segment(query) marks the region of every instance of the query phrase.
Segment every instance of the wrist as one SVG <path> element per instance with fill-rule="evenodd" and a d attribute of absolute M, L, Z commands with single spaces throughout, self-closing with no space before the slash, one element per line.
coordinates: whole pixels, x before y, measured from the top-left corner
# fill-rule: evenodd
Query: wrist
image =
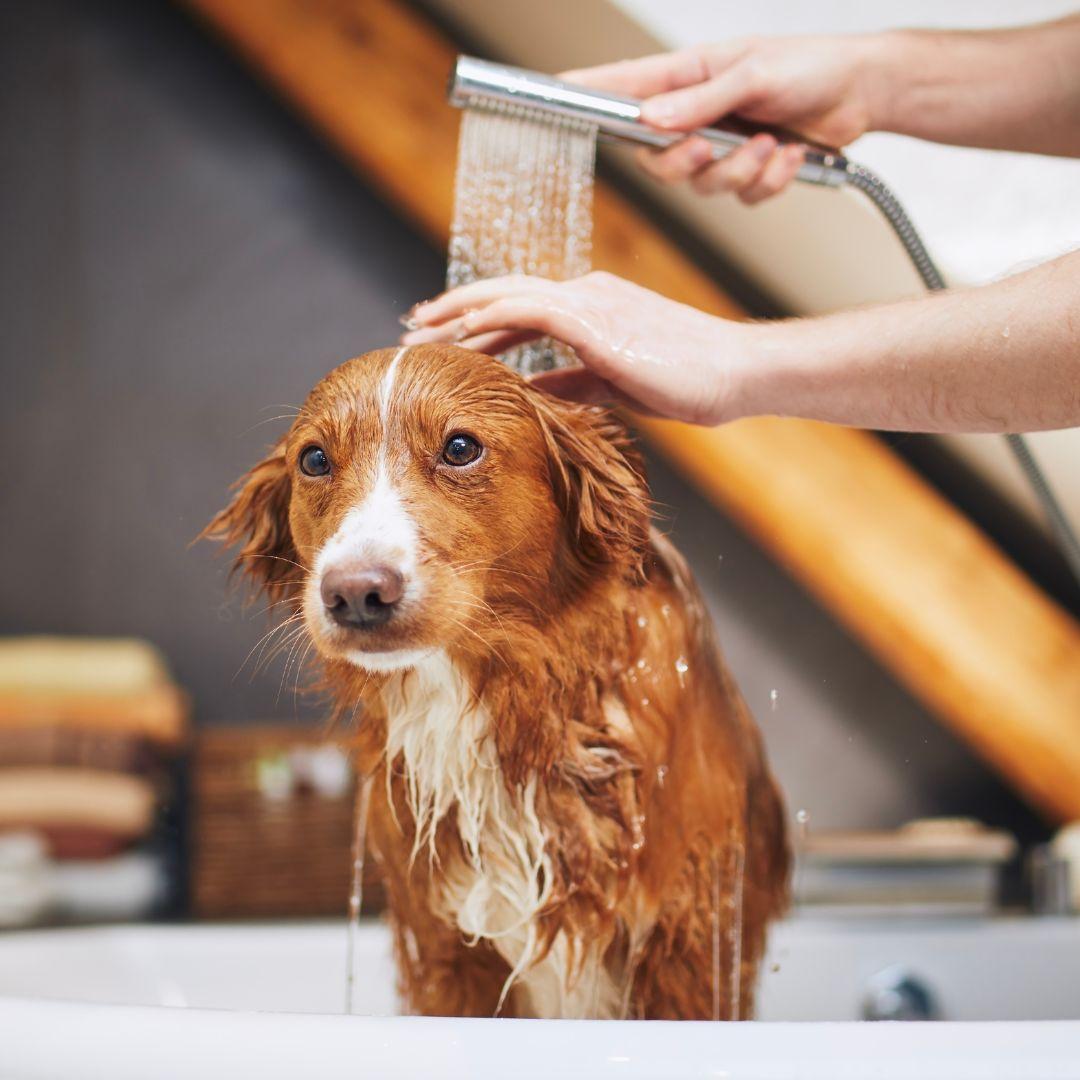
<path fill-rule="evenodd" d="M 917 31 L 890 30 L 860 36 L 857 43 L 858 57 L 856 62 L 857 78 L 867 110 L 868 130 L 901 132 L 908 126 L 905 116 L 904 102 L 921 67 L 920 54 L 925 51 L 927 35 Z"/>
<path fill-rule="evenodd" d="M 718 351 L 717 361 L 721 369 L 716 383 L 723 388 L 722 399 L 718 406 L 718 423 L 759 415 L 790 415 L 792 405 L 788 399 L 791 385 L 792 341 L 791 326 L 800 324 L 802 320 L 779 320 L 770 322 L 733 324 L 728 332 L 732 335 Z"/>

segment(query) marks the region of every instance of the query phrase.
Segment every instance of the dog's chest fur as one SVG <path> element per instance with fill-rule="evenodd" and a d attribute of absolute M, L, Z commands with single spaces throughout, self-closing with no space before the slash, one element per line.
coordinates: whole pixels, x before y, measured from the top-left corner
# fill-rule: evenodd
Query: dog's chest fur
<path fill-rule="evenodd" d="M 511 973 L 502 992 L 527 993 L 531 1015 L 549 1018 L 618 1015 L 619 993 L 598 955 L 585 955 L 585 962 L 570 972 L 572 947 L 561 931 L 541 961 L 534 962 L 539 949 L 537 917 L 549 898 L 553 876 L 545 829 L 537 810 L 535 780 L 512 792 L 505 783 L 491 733 L 491 716 L 447 657 L 438 653 L 387 685 L 383 693 L 387 714 L 387 762 L 401 762 L 408 805 L 415 822 L 414 858 L 434 858 L 434 914 L 456 926 L 468 941 L 488 940 L 510 965 Z M 457 851 L 435 850 L 437 826 L 446 818 L 455 825 L 461 841 Z"/>

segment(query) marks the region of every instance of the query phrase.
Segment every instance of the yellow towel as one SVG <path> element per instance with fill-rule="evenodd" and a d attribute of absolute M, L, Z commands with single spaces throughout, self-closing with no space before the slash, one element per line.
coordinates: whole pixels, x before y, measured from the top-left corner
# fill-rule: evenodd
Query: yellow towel
<path fill-rule="evenodd" d="M 123 733 L 149 738 L 166 744 L 181 741 L 186 727 L 187 699 L 171 681 L 160 653 L 147 643 L 133 639 L 110 639 L 38 637 L 0 638 L 0 728 L 47 725 Z"/>

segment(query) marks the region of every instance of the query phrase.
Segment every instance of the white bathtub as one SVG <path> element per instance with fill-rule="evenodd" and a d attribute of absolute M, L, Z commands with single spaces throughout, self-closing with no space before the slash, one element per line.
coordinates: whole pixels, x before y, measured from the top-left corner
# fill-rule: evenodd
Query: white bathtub
<path fill-rule="evenodd" d="M 426 1019 L 394 1016 L 393 976 L 386 933 L 377 925 L 365 926 L 359 942 L 365 976 L 358 989 L 363 1016 L 342 1017 L 345 932 L 341 924 L 134 926 L 11 933 L 0 937 L 0 1077 L 58 1080 L 196 1077 L 337 1078 L 429 1076 L 474 1077 L 805 1077 L 1080 1078 L 1080 922 L 1062 920 L 824 920 L 801 917 L 775 930 L 761 992 L 761 1023 L 735 1024 Z M 929 992 L 947 1023 L 854 1024 L 869 989 L 899 968 Z"/>

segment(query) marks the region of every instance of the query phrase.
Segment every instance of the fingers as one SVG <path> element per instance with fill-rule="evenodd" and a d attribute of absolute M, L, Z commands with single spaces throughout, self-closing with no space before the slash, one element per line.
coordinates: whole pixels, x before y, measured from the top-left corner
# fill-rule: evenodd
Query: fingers
<path fill-rule="evenodd" d="M 690 85 L 707 77 L 708 71 L 698 50 L 682 50 L 580 69 L 565 71 L 557 77 L 574 84 L 639 98 L 644 98 Z"/>
<path fill-rule="evenodd" d="M 792 181 L 804 161 L 806 149 L 803 145 L 794 144 L 786 146 L 775 154 L 758 176 L 751 184 L 740 191 L 739 197 L 746 205 L 753 205 L 779 193 Z"/>
<path fill-rule="evenodd" d="M 573 348 L 581 344 L 583 331 L 580 321 L 573 318 L 565 297 L 559 302 L 557 295 L 530 291 L 518 292 L 495 298 L 480 307 L 471 307 L 461 315 L 408 332 L 401 337 L 402 344 L 414 345 L 438 342 L 466 343 L 475 349 L 477 340 L 485 346 L 483 351 L 500 350 L 516 340 L 525 340 L 540 335 L 551 335 Z M 452 293 L 421 307 L 425 310 L 450 297 Z M 469 285 L 474 303 L 477 292 Z M 507 279 L 493 279 L 496 286 Z"/>
<path fill-rule="evenodd" d="M 581 344 L 581 330 L 564 305 L 547 296 L 534 294 L 526 294 L 506 297 L 494 301 L 481 309 L 470 311 L 462 317 L 462 322 L 470 337 L 509 330 L 528 331 L 552 336 L 573 348 Z"/>
<path fill-rule="evenodd" d="M 689 180 L 713 161 L 713 149 L 707 140 L 699 136 L 690 136 L 662 150 L 639 150 L 637 159 L 642 170 L 659 181 L 671 184 Z"/>
<path fill-rule="evenodd" d="M 555 396 L 588 404 L 597 404 L 613 400 L 615 393 L 609 382 L 583 367 L 566 367 L 543 372 L 532 376 L 529 380 L 531 384 Z"/>
<path fill-rule="evenodd" d="M 747 66 L 737 64 L 722 71 L 714 77 L 687 87 L 652 96 L 642 104 L 641 118 L 649 125 L 665 130 L 690 130 L 714 123 L 724 116 L 737 111 L 746 103 L 752 88 Z"/>
<path fill-rule="evenodd" d="M 778 145 L 775 138 L 766 134 L 760 134 L 694 176 L 691 184 L 697 192 L 704 195 L 726 192 L 741 192 L 754 183 L 766 168 Z"/>
<path fill-rule="evenodd" d="M 664 415 L 621 390 L 610 382 L 584 367 L 567 367 L 539 373 L 530 377 L 529 382 L 534 386 L 557 397 L 585 404 L 601 404 L 616 403 L 627 407 L 641 415 L 659 418 Z"/>
<path fill-rule="evenodd" d="M 783 190 L 795 176 L 805 157 L 805 146 L 793 145 L 780 148 L 775 136 L 763 132 L 719 160 L 714 160 L 712 147 L 704 138 L 691 136 L 662 151 L 638 151 L 638 161 L 644 171 L 661 182 L 671 184 L 688 181 L 697 193 L 704 195 L 733 192 L 749 205 L 753 205 Z"/>
<path fill-rule="evenodd" d="M 534 331 L 526 331 L 504 330 L 463 338 L 459 344 L 464 348 L 493 355 L 499 354 L 517 346 L 536 339 L 540 335 Z"/>
<path fill-rule="evenodd" d="M 432 299 L 416 304 L 409 314 L 409 323 L 422 328 L 443 323 L 503 296 L 519 294 L 524 291 L 543 292 L 554 284 L 546 279 L 521 275 L 508 275 L 503 277 L 485 279 L 451 289 Z"/>

